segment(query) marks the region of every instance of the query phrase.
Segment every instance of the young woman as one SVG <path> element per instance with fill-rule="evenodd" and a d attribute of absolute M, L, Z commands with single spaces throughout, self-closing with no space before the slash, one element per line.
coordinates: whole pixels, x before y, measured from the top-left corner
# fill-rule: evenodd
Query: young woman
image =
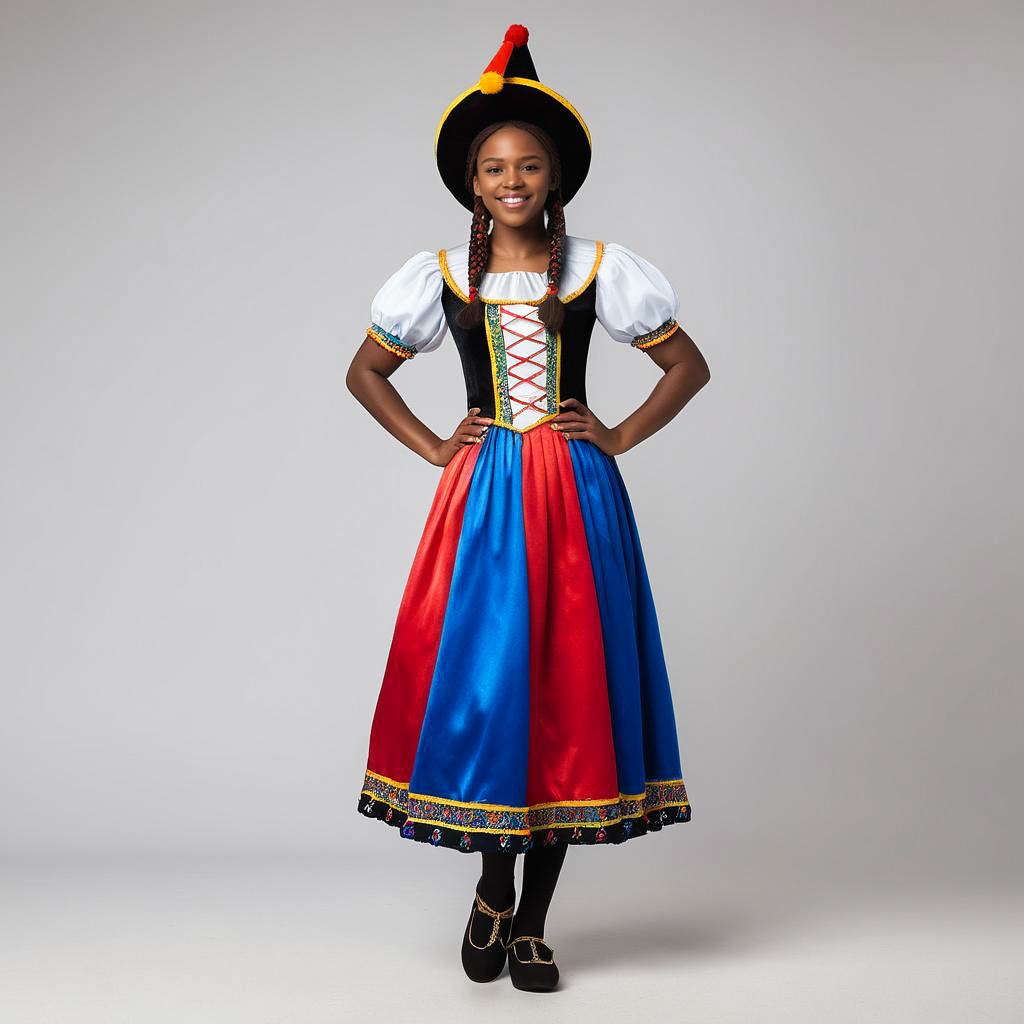
<path fill-rule="evenodd" d="M 667 424 L 710 378 L 705 359 L 676 322 L 677 294 L 659 269 L 622 245 L 566 235 L 564 208 L 582 184 L 590 165 L 590 134 L 576 109 L 537 79 L 523 26 L 513 26 L 477 84 L 457 97 L 441 119 L 434 148 L 443 183 L 473 215 L 470 241 L 452 249 L 417 253 L 386 281 L 372 302 L 371 325 L 347 375 L 349 390 L 392 435 L 442 471 L 404 592 L 370 734 L 367 765 L 358 811 L 398 827 L 402 837 L 482 855 L 482 868 L 462 942 L 463 969 L 475 981 L 493 981 L 507 962 L 517 988 L 550 991 L 559 980 L 551 946 L 544 939 L 546 916 L 568 844 L 617 844 L 691 817 L 681 769 L 672 700 L 653 599 L 631 506 L 615 459 Z M 615 426 L 606 425 L 587 405 L 584 370 L 595 320 L 616 340 L 646 353 L 664 372 L 642 406 Z M 389 378 L 414 355 L 436 350 L 450 332 L 464 368 L 468 411 L 448 437 L 438 437 L 408 409 Z M 522 893 L 516 907 L 514 871 L 517 854 L 524 854 Z"/>

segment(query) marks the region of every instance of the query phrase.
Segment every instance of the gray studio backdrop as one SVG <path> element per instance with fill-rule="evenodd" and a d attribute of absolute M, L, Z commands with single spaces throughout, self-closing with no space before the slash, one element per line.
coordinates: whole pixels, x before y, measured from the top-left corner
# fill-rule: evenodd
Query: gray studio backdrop
<path fill-rule="evenodd" d="M 567 213 L 570 233 L 624 243 L 663 267 L 681 294 L 680 320 L 707 356 L 714 379 L 668 428 L 618 461 L 634 501 L 665 637 L 694 820 L 602 862 L 687 870 L 725 859 L 827 874 L 1011 878 L 1020 862 L 1021 571 L 1020 402 L 1020 5 L 1008 3 L 523 3 L 510 10 L 467 5 L 4 2 L 2 10 L 2 393 L 0 841 L 4 853 L 392 851 L 398 835 L 355 814 L 370 722 L 402 588 L 439 473 L 384 434 L 345 391 L 344 371 L 366 328 L 373 291 L 411 253 L 464 241 L 469 218 L 443 189 L 432 161 L 433 132 L 442 109 L 484 69 L 510 20 L 528 25 L 540 77 L 577 103 L 594 134 L 593 172 Z M 460 368 L 450 337 L 441 351 L 403 366 L 394 380 L 414 409 L 442 433 L 465 411 Z M 612 422 L 639 403 L 658 377 L 654 363 L 596 330 L 591 405 Z"/>

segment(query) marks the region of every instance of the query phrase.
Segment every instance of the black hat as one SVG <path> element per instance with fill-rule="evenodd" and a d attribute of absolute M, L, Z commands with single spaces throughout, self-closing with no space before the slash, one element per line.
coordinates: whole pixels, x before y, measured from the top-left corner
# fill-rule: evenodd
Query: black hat
<path fill-rule="evenodd" d="M 562 171 L 560 184 L 562 204 L 567 204 L 583 184 L 589 169 L 591 157 L 591 137 L 582 117 L 566 99 L 540 82 L 527 47 L 529 34 L 524 25 L 512 25 L 507 30 L 502 45 L 475 85 L 458 96 L 442 115 L 435 137 L 435 155 L 444 184 L 465 208 L 474 209 L 474 195 L 465 182 L 466 165 L 470 143 L 481 129 L 495 122 L 516 119 L 536 124 L 550 134 L 558 148 Z"/>

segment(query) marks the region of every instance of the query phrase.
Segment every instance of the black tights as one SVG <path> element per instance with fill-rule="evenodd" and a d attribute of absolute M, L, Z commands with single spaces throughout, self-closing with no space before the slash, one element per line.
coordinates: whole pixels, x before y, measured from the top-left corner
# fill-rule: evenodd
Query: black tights
<path fill-rule="evenodd" d="M 523 886 L 513 923 L 512 935 L 531 935 L 543 937 L 547 912 L 557 883 L 567 848 L 566 843 L 557 843 L 550 846 L 532 848 L 524 854 Z M 514 893 L 514 873 L 517 854 L 502 852 L 481 853 L 483 869 L 478 888 L 481 898 L 495 909 L 503 909 L 509 905 Z"/>

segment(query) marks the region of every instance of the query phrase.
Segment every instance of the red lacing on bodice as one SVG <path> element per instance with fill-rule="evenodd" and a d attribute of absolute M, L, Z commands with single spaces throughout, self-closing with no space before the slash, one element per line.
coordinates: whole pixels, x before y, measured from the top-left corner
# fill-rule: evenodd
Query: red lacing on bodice
<path fill-rule="evenodd" d="M 535 379 L 547 370 L 546 359 L 547 342 L 544 325 L 537 317 L 538 307 L 530 307 L 532 315 L 515 313 L 500 305 L 500 323 L 503 335 L 506 355 L 506 368 L 509 379 L 509 403 L 517 403 L 521 408 L 512 408 L 512 419 L 532 408 L 545 416 L 548 411 L 545 405 L 538 405 L 537 402 L 546 402 L 546 389 L 535 399 L 527 401 L 512 394 L 513 382 L 534 384 Z M 531 343 L 543 345 L 540 352 L 518 353 L 515 349 L 529 349 Z M 543 355 L 545 361 L 539 363 L 536 359 L 536 355 Z M 528 334 L 521 332 L 532 327 Z M 514 341 L 509 340 L 510 336 L 515 337 Z"/>

